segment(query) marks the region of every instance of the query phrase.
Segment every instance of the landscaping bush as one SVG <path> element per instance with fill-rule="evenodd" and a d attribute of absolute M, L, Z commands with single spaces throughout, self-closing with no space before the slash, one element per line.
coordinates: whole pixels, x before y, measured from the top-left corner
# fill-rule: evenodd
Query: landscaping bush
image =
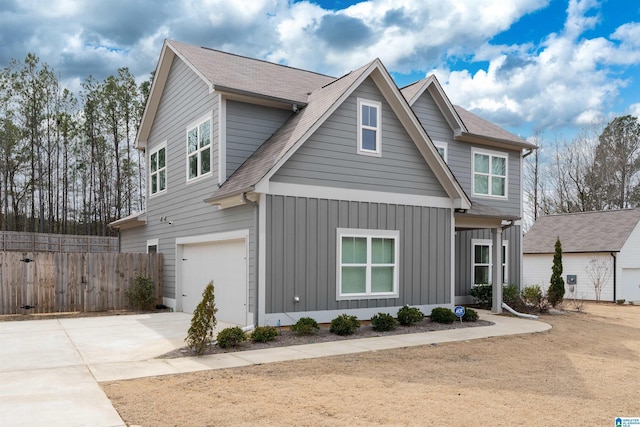
<path fill-rule="evenodd" d="M 623 305 L 625 303 L 625 299 L 617 299 L 616 302 L 616 304 L 621 305 Z"/>
<path fill-rule="evenodd" d="M 257 342 L 266 342 L 275 340 L 278 335 L 278 331 L 276 327 L 270 326 L 258 326 L 252 331 L 250 336 L 252 341 Z"/>
<path fill-rule="evenodd" d="M 213 282 L 209 282 L 202 294 L 203 299 L 194 310 L 191 321 L 191 325 L 188 331 L 188 335 L 185 339 L 188 347 L 198 355 L 202 355 L 207 346 L 213 339 L 213 334 L 217 321 L 215 315 L 218 310 L 215 306 L 214 286 Z"/>
<path fill-rule="evenodd" d="M 433 322 L 441 323 L 446 324 L 450 324 L 454 322 L 457 318 L 455 314 L 451 309 L 442 307 L 437 307 L 432 310 L 430 317 Z"/>
<path fill-rule="evenodd" d="M 491 307 L 492 303 L 492 285 L 488 284 L 480 284 L 471 286 L 470 295 L 475 299 L 476 303 L 483 307 L 487 308 Z"/>
<path fill-rule="evenodd" d="M 479 317 L 478 313 L 474 310 L 471 308 L 465 308 L 465 313 L 461 319 L 465 322 L 474 322 L 478 321 Z"/>
<path fill-rule="evenodd" d="M 133 283 L 129 288 L 125 290 L 125 294 L 131 306 L 136 309 L 147 310 L 151 308 L 154 302 L 154 284 L 152 279 L 150 276 L 142 275 L 136 273 Z"/>
<path fill-rule="evenodd" d="M 515 309 L 519 309 L 522 305 L 522 301 L 519 290 L 517 285 L 513 284 L 509 284 L 504 286 L 503 287 L 503 300 L 506 304 Z"/>
<path fill-rule="evenodd" d="M 371 319 L 371 323 L 373 330 L 381 332 L 388 331 L 392 330 L 396 328 L 397 321 L 390 314 L 384 313 L 376 313 Z"/>
<path fill-rule="evenodd" d="M 404 326 L 410 326 L 419 322 L 423 320 L 424 314 L 416 307 L 410 307 L 406 305 L 399 309 L 397 314 L 397 318 L 399 323 Z"/>
<path fill-rule="evenodd" d="M 548 303 L 539 285 L 532 285 L 524 288 L 521 293 L 522 301 L 525 308 L 538 310 L 539 311 L 545 311 L 548 307 Z"/>
<path fill-rule="evenodd" d="M 343 336 L 350 335 L 354 334 L 356 330 L 360 327 L 360 323 L 356 316 L 344 314 L 337 317 L 331 321 L 330 332 L 334 334 Z"/>
<path fill-rule="evenodd" d="M 238 326 L 233 327 L 229 327 L 224 329 L 218 333 L 217 338 L 218 345 L 222 348 L 228 348 L 237 346 L 246 341 L 247 337 L 244 331 Z"/>
<path fill-rule="evenodd" d="M 291 331 L 298 335 L 310 335 L 319 332 L 319 326 L 317 322 L 313 318 L 307 317 L 302 317 L 293 325 L 290 328 Z"/>
<path fill-rule="evenodd" d="M 562 303 L 565 292 L 564 284 L 564 280 L 562 276 L 563 269 L 562 252 L 562 244 L 558 236 L 555 246 L 552 268 L 552 274 L 550 280 L 550 285 L 547 292 L 547 297 L 548 303 L 555 307 L 559 304 Z"/>

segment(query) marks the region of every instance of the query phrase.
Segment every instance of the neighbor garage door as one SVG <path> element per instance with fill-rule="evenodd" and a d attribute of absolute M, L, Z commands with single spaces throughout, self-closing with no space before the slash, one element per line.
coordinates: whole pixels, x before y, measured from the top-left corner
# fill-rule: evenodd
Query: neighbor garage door
<path fill-rule="evenodd" d="M 181 283 L 182 311 L 192 313 L 201 300 L 204 289 L 209 282 L 213 281 L 215 288 L 214 294 L 217 311 L 216 318 L 221 321 L 242 325 L 247 325 L 247 267 L 245 239 L 219 241 L 212 243 L 184 244 L 182 252 L 182 278 Z"/>

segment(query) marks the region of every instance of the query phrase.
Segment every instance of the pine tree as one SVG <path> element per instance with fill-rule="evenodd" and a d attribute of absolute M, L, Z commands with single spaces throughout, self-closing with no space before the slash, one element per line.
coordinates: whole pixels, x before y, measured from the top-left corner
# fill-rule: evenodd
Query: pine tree
<path fill-rule="evenodd" d="M 213 282 L 209 282 L 202 295 L 203 298 L 194 311 L 187 337 L 185 340 L 189 348 L 198 355 L 202 355 L 205 351 L 206 347 L 213 339 L 213 334 L 217 321 L 215 314 L 218 310 L 215 306 L 214 286 Z"/>
<path fill-rule="evenodd" d="M 552 272 L 547 298 L 549 302 L 553 307 L 562 302 L 565 291 L 564 285 L 564 281 L 562 277 L 563 268 L 562 261 L 562 245 L 558 236 L 555 246 L 555 251 L 553 259 Z"/>

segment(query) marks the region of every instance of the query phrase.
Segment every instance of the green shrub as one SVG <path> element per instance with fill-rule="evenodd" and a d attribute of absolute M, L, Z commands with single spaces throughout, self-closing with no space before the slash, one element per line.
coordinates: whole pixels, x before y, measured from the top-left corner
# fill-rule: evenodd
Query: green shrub
<path fill-rule="evenodd" d="M 233 327 L 229 327 L 224 329 L 218 333 L 217 338 L 218 345 L 222 348 L 228 348 L 237 346 L 246 341 L 247 337 L 244 331 L 238 326 Z"/>
<path fill-rule="evenodd" d="M 354 334 L 356 330 L 360 327 L 360 323 L 356 316 L 344 314 L 337 317 L 331 321 L 330 332 L 334 334 L 343 336 L 350 335 Z"/>
<path fill-rule="evenodd" d="M 278 335 L 278 331 L 276 327 L 270 326 L 258 326 L 251 332 L 250 336 L 252 341 L 257 342 L 266 342 L 275 340 Z"/>
<path fill-rule="evenodd" d="M 371 322 L 373 330 L 381 332 L 388 331 L 392 330 L 396 328 L 397 321 L 390 314 L 384 313 L 377 313 L 371 318 Z"/>
<path fill-rule="evenodd" d="M 465 308 L 465 313 L 461 319 L 465 322 L 475 322 L 479 320 L 479 316 L 477 312 L 471 308 Z"/>
<path fill-rule="evenodd" d="M 503 285 L 503 301 L 512 308 L 517 309 L 522 306 L 522 300 L 520 296 L 520 292 L 517 285 L 513 284 Z"/>
<path fill-rule="evenodd" d="M 150 276 L 142 275 L 136 273 L 133 283 L 129 288 L 125 290 L 125 295 L 133 308 L 143 310 L 147 310 L 151 308 L 154 302 L 154 284 L 152 279 Z"/>
<path fill-rule="evenodd" d="M 532 285 L 526 287 L 522 290 L 521 295 L 522 301 L 525 308 L 534 309 L 539 311 L 543 311 L 547 309 L 548 305 L 547 301 L 539 285 Z"/>
<path fill-rule="evenodd" d="M 561 303 L 562 303 L 565 291 L 564 284 L 564 280 L 562 276 L 563 269 L 562 252 L 562 244 L 558 236 L 555 246 L 552 268 L 552 274 L 550 280 L 550 285 L 547 292 L 547 301 L 554 307 Z"/>
<path fill-rule="evenodd" d="M 411 326 L 423 320 L 424 314 L 416 307 L 410 307 L 407 304 L 398 310 L 397 317 L 399 323 L 404 326 Z"/>
<path fill-rule="evenodd" d="M 473 297 L 477 304 L 483 307 L 487 308 L 491 307 L 492 303 L 492 285 L 488 284 L 480 284 L 476 285 L 473 285 L 470 291 L 470 295 Z"/>
<path fill-rule="evenodd" d="M 625 303 L 625 299 L 617 299 L 616 302 L 616 304 L 621 305 L 623 305 Z"/>
<path fill-rule="evenodd" d="M 313 318 L 307 317 L 302 317 L 293 325 L 290 328 L 291 331 L 298 335 L 310 335 L 319 332 L 319 326 L 317 322 Z"/>
<path fill-rule="evenodd" d="M 441 323 L 446 324 L 450 324 L 454 322 L 457 318 L 455 314 L 451 309 L 442 307 L 437 307 L 432 310 L 430 317 L 433 322 Z"/>
<path fill-rule="evenodd" d="M 215 315 L 218 310 L 215 306 L 214 286 L 213 282 L 209 282 L 205 288 L 202 295 L 203 298 L 194 311 L 192 316 L 191 323 L 186 340 L 187 346 L 198 355 L 202 355 L 206 347 L 213 339 L 213 334 L 217 321 Z"/>

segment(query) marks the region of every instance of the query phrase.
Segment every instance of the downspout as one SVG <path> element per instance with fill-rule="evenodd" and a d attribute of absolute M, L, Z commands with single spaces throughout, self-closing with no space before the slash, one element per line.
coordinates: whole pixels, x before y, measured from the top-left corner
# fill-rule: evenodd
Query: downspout
<path fill-rule="evenodd" d="M 617 298 L 616 294 L 617 276 L 617 257 L 615 254 L 615 252 L 611 252 L 611 256 L 613 257 L 613 301 L 615 302 Z"/>
<path fill-rule="evenodd" d="M 254 276 L 256 283 L 254 284 L 256 295 L 255 301 L 258 302 L 260 297 L 259 292 L 259 287 L 257 286 L 257 282 L 259 279 L 258 265 L 259 261 L 258 250 L 259 252 L 259 246 L 258 242 L 259 238 L 259 204 L 256 202 L 248 199 L 246 195 L 248 193 L 244 192 L 241 195 L 241 199 L 243 203 L 248 205 L 254 207 L 254 220 L 255 250 L 256 252 L 254 258 L 256 261 L 254 264 Z M 259 324 L 259 319 L 257 318 L 259 315 L 259 311 L 256 306 L 254 322 L 254 326 Z"/>
<path fill-rule="evenodd" d="M 535 149 L 533 148 L 531 149 L 529 149 L 526 153 L 525 152 L 522 156 L 523 159 L 527 157 L 532 154 Z"/>

